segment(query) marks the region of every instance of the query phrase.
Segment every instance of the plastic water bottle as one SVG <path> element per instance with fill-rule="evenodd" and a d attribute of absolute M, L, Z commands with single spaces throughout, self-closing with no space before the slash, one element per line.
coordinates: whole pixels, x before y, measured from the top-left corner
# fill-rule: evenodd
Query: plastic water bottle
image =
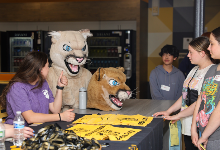
<path fill-rule="evenodd" d="M 14 126 L 14 135 L 13 144 L 17 146 L 21 146 L 24 139 L 23 133 L 24 123 L 25 123 L 24 120 L 23 116 L 21 115 L 21 111 L 17 111 L 16 114 L 16 115 L 13 122 Z"/>
<path fill-rule="evenodd" d="M 3 123 L 2 122 L 2 118 L 0 118 L 0 150 L 5 150 L 6 149 L 5 146 L 5 128 Z"/>

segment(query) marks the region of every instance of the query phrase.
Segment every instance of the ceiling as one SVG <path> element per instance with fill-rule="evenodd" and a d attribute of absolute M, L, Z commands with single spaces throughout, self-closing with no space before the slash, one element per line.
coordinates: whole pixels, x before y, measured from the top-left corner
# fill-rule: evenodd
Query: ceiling
<path fill-rule="evenodd" d="M 0 3 L 22 3 L 37 2 L 78 2 L 93 1 L 118 1 L 116 0 L 0 0 Z"/>

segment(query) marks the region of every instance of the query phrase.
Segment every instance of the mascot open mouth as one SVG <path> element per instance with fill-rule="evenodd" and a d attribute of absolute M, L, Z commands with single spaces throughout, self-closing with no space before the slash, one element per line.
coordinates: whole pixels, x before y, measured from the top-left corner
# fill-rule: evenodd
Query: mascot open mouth
<path fill-rule="evenodd" d="M 109 95 L 109 98 L 113 104 L 119 108 L 121 108 L 123 104 L 118 98 L 113 95 Z"/>
<path fill-rule="evenodd" d="M 70 63 L 69 63 L 65 60 L 66 67 L 67 67 L 69 71 L 73 74 L 77 74 L 78 73 L 80 69 L 79 65 L 74 65 Z"/>

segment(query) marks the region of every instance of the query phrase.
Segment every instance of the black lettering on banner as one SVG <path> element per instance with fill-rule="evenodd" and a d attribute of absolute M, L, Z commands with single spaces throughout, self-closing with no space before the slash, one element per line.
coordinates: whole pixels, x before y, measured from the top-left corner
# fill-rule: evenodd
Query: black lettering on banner
<path fill-rule="evenodd" d="M 83 128 L 77 128 L 72 130 L 75 132 L 87 132 L 90 131 Z"/>
<path fill-rule="evenodd" d="M 89 133 L 85 134 L 85 136 L 89 136 L 96 132 L 97 132 L 103 129 L 105 126 L 100 126 L 100 127 L 96 129 Z"/>
<path fill-rule="evenodd" d="M 148 116 L 147 118 L 142 118 L 144 119 L 137 124 L 142 125 L 148 120 Z"/>
<path fill-rule="evenodd" d="M 138 121 L 138 119 L 132 118 L 124 118 L 120 119 L 120 121 L 124 120 L 129 121 Z"/>
<path fill-rule="evenodd" d="M 103 133 L 110 135 L 117 136 L 121 133 L 119 132 L 114 132 L 111 130 L 102 130 L 98 133 L 101 135 L 103 135 Z"/>
<path fill-rule="evenodd" d="M 121 135 L 118 137 L 114 137 L 118 140 L 122 140 L 121 139 L 126 137 L 132 133 L 136 131 L 130 130 L 126 133 L 123 134 L 125 135 Z"/>

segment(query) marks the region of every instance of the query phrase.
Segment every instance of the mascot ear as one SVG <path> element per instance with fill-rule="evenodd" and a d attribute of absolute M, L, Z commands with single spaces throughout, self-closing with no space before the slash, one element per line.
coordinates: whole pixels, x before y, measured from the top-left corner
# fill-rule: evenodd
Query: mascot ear
<path fill-rule="evenodd" d="M 90 31 L 89 29 L 88 29 L 83 29 L 79 30 L 79 31 L 83 36 L 86 40 L 88 36 L 89 37 L 93 36 L 93 35 Z"/>
<path fill-rule="evenodd" d="M 48 33 L 50 37 L 51 35 L 52 37 L 51 39 L 52 43 L 56 43 L 60 38 L 61 37 L 61 33 L 56 31 L 53 31 Z"/>
<path fill-rule="evenodd" d="M 102 67 L 98 68 L 96 72 L 95 71 L 96 79 L 97 81 L 101 81 L 103 78 L 105 74 L 105 72 L 104 68 L 100 68 Z"/>
<path fill-rule="evenodd" d="M 123 67 L 117 67 L 117 69 L 121 70 L 123 73 L 125 71 Z"/>

